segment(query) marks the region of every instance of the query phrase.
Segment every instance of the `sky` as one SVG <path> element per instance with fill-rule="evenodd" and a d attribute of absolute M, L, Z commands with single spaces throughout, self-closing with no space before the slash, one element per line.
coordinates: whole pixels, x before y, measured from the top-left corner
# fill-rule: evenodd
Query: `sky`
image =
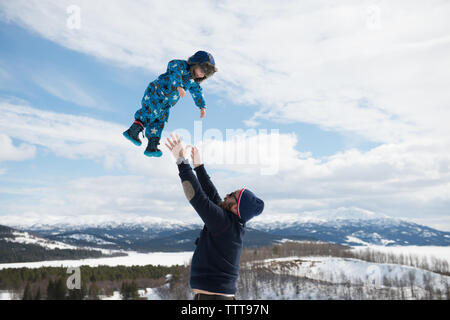
<path fill-rule="evenodd" d="M 199 145 L 205 165 L 221 195 L 245 186 L 265 201 L 265 210 L 258 219 L 264 220 L 321 215 L 387 215 L 450 231 L 450 95 L 448 89 L 450 77 L 450 1 L 282 1 L 179 1 L 114 1 L 17 0 L 0 2 L 0 225 L 153 221 L 157 219 L 199 222 L 199 218 L 184 197 L 174 159 L 162 142 L 162 158 L 148 158 L 143 155 L 146 143 L 137 148 L 121 136 L 131 124 L 147 85 L 165 71 L 170 60 L 187 58 L 200 49 L 213 53 L 219 72 L 202 84 L 207 106 L 207 118 L 201 119 L 189 93 L 173 107 L 162 138 L 173 132 L 179 133 L 185 143 Z"/>

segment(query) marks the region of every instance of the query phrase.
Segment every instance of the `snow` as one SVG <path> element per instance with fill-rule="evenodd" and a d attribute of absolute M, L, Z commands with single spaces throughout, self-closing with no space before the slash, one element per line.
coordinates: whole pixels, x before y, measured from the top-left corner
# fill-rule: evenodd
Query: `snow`
<path fill-rule="evenodd" d="M 6 290 L 0 290 L 0 301 L 3 300 L 14 300 L 14 293 L 11 292 Z"/>
<path fill-rule="evenodd" d="M 5 241 L 9 242 L 27 244 L 32 244 L 41 246 L 52 250 L 57 248 L 60 249 L 81 249 L 78 247 L 72 246 L 61 242 L 51 241 L 32 235 L 27 232 L 18 232 L 16 231 L 11 233 L 15 238 L 5 238 Z"/>
<path fill-rule="evenodd" d="M 35 236 L 27 232 L 14 231 L 11 238 L 5 237 L 4 240 L 8 242 L 26 244 L 38 245 L 47 249 L 48 250 L 60 249 L 73 250 L 80 250 L 80 249 L 101 251 L 104 254 L 111 254 L 115 252 L 121 252 L 118 250 L 112 250 L 108 249 L 96 248 L 85 246 L 75 246 L 64 243 L 63 242 L 53 241 Z M 104 241 L 103 244 L 109 244 L 108 242 Z M 104 240 L 98 239 L 102 241 Z"/>
<path fill-rule="evenodd" d="M 98 245 L 106 245 L 110 244 L 114 245 L 116 243 L 106 241 L 100 238 L 96 237 L 92 235 L 86 234 L 74 234 L 72 235 L 64 237 L 66 238 L 78 240 L 82 240 L 88 242 L 94 243 Z"/>
<path fill-rule="evenodd" d="M 100 295 L 98 296 L 100 300 L 121 300 L 121 296 L 119 291 L 114 291 L 112 296 L 108 296 Z"/>
<path fill-rule="evenodd" d="M 346 242 L 352 243 L 356 243 L 364 245 L 369 245 L 369 243 L 365 242 L 362 240 L 358 238 L 351 236 L 347 236 L 346 238 Z"/>
<path fill-rule="evenodd" d="M 138 290 L 138 291 L 140 298 L 145 298 L 148 300 L 161 300 L 161 298 L 157 293 L 157 291 L 153 288 L 147 288 L 144 290 Z"/>
<path fill-rule="evenodd" d="M 395 243 L 396 242 L 392 240 L 380 239 L 381 243 L 385 246 L 391 243 Z"/>
<path fill-rule="evenodd" d="M 77 267 L 85 265 L 95 267 L 100 265 L 115 266 L 121 265 L 124 266 L 130 266 L 137 265 L 141 266 L 146 265 L 164 265 L 162 266 L 181 265 L 188 264 L 192 256 L 193 252 L 165 252 L 143 253 L 132 252 L 127 251 L 128 256 L 104 258 L 96 258 L 76 260 L 61 260 L 36 262 L 14 263 L 10 263 L 0 264 L 0 269 L 13 268 L 20 268 L 24 267 L 29 268 L 52 267 Z"/>
<path fill-rule="evenodd" d="M 395 243 L 395 241 L 391 240 L 383 239 L 379 234 L 374 232 L 373 234 L 372 232 L 372 237 L 374 240 L 375 241 L 381 242 L 381 244 L 385 246 L 391 243 Z M 367 245 L 369 245 L 368 242 Z"/>
<path fill-rule="evenodd" d="M 137 228 L 153 228 L 170 229 L 197 226 L 200 224 L 187 221 L 147 216 L 135 215 L 124 215 L 116 217 L 109 215 L 96 215 L 85 215 L 79 216 L 74 220 L 72 216 L 63 216 L 65 215 L 48 217 L 42 221 L 42 216 L 30 215 L 14 215 L 8 216 L 6 215 L 2 217 L 2 224 L 18 229 L 37 230 L 48 230 L 59 229 L 60 231 L 69 230 L 73 231 L 75 229 L 81 230 L 87 228 Z"/>
<path fill-rule="evenodd" d="M 138 294 L 140 299 L 155 300 L 161 300 L 161 298 L 158 294 L 156 288 L 148 288 L 144 289 L 140 289 L 138 290 Z M 99 295 L 99 299 L 102 300 L 121 300 L 122 298 L 119 291 L 114 291 L 112 296 Z"/>
<path fill-rule="evenodd" d="M 402 219 L 393 218 L 383 214 L 357 208 L 349 207 L 343 207 L 330 210 L 305 211 L 300 214 L 264 215 L 259 216 L 253 219 L 249 225 L 253 228 L 261 229 L 264 230 L 291 226 L 304 223 L 325 223 L 343 221 L 374 221 L 378 220 L 379 222 L 384 224 L 388 223 L 399 223 Z"/>
<path fill-rule="evenodd" d="M 386 253 L 392 253 L 398 255 L 402 254 L 409 255 L 409 254 L 426 257 L 431 261 L 432 258 L 444 259 L 450 263 L 450 246 L 390 246 L 388 247 L 376 245 L 369 245 L 367 246 L 357 246 L 353 247 L 353 250 L 358 251 L 365 251 L 366 249 L 370 249 L 374 251 L 378 251 Z"/>
<path fill-rule="evenodd" d="M 446 291 L 446 283 L 450 283 L 450 277 L 441 275 L 421 269 L 394 264 L 382 264 L 372 263 L 354 259 L 327 257 L 312 257 L 293 257 L 278 259 L 269 259 L 261 261 L 259 264 L 268 268 L 273 272 L 277 274 L 287 274 L 299 277 L 304 277 L 314 280 L 326 281 L 335 284 L 344 283 L 348 281 L 352 284 L 365 284 L 369 286 L 382 287 L 386 280 L 392 282 L 409 279 L 410 271 L 415 274 L 414 286 L 423 289 L 425 288 L 424 277 L 430 278 L 432 288 Z M 255 265 L 259 263 L 251 263 Z"/>

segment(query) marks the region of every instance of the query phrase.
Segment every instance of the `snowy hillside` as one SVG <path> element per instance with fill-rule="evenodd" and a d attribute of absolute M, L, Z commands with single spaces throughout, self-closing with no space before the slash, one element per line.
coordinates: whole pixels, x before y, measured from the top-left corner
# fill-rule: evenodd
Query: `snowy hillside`
<path fill-rule="evenodd" d="M 249 267 L 261 276 L 253 280 L 258 290 L 242 290 L 242 298 L 247 299 L 420 299 L 445 298 L 450 292 L 450 277 L 417 268 L 393 264 L 382 264 L 366 262 L 361 260 L 329 257 L 289 257 L 277 259 L 269 259 L 253 263 Z M 252 278 L 251 272 L 245 275 Z"/>
<path fill-rule="evenodd" d="M 12 243 L 29 244 L 37 245 L 50 250 L 57 249 L 77 249 L 77 247 L 62 242 L 52 241 L 33 235 L 27 232 L 14 231 L 10 233 L 10 236 L 4 236 L 4 241 Z"/>
<path fill-rule="evenodd" d="M 450 256 L 446 254 L 445 247 L 373 247 L 361 247 L 351 248 L 323 242 L 289 241 L 262 248 L 243 249 L 238 282 L 238 299 L 387 299 L 450 299 Z M 145 278 L 137 280 L 138 296 L 143 299 L 192 299 L 192 292 L 189 286 L 189 261 L 193 252 L 183 253 L 151 253 L 147 254 L 131 253 L 126 257 L 91 259 L 67 261 L 54 261 L 0 265 L 0 274 L 6 267 L 13 273 L 14 268 L 38 268 L 42 266 L 94 268 L 103 270 L 115 266 L 120 266 L 121 273 L 128 269 L 130 275 L 140 266 L 145 268 L 150 264 L 163 264 L 167 266 L 180 265 L 173 270 L 178 270 L 176 276 L 172 277 L 167 273 L 162 273 L 152 287 Z M 127 278 L 119 280 L 106 281 L 103 288 L 97 288 L 101 299 L 121 299 L 121 294 L 117 290 Z M 1 291 L 0 296 L 4 299 L 21 298 L 21 290 Z M 93 283 L 86 283 L 87 288 Z"/>
<path fill-rule="evenodd" d="M 395 264 L 387 264 L 373 263 L 355 259 L 316 256 L 304 257 L 293 256 L 252 262 L 242 266 L 238 286 L 238 299 L 262 299 L 275 300 L 280 299 L 299 300 L 390 299 L 412 300 L 421 299 L 450 299 L 450 277 L 418 268 Z M 160 287 L 140 289 L 138 293 L 141 299 L 157 300 L 177 298 L 169 294 L 171 290 L 171 284 L 167 283 Z M 121 300 L 120 292 L 116 290 L 112 296 L 103 296 L 99 298 L 107 300 Z M 192 299 L 192 294 L 186 286 L 185 298 Z"/>
<path fill-rule="evenodd" d="M 89 247 L 80 247 L 57 241 L 47 239 L 27 232 L 16 230 L 12 228 L 0 225 L 0 261 L 5 263 L 48 260 L 61 259 L 70 259 L 107 256 L 112 253 L 99 249 L 95 250 Z"/>

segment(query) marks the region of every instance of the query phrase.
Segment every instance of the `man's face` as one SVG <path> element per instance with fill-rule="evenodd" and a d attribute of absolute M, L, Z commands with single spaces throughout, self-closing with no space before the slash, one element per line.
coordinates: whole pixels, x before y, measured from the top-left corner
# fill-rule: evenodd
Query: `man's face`
<path fill-rule="evenodd" d="M 238 197 L 241 190 L 239 190 L 239 189 L 235 191 L 230 193 L 225 196 L 223 201 L 220 204 L 221 207 L 227 210 L 234 212 L 236 211 Z"/>

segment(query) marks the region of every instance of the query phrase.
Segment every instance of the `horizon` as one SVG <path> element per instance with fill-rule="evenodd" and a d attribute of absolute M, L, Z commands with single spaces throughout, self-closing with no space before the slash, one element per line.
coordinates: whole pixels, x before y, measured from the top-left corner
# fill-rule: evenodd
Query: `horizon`
<path fill-rule="evenodd" d="M 99 216 L 84 216 L 80 219 L 70 219 L 70 217 L 53 217 L 53 221 L 40 221 L 38 217 L 25 217 L 4 216 L 4 219 L 0 225 L 2 225 L 21 230 L 42 230 L 56 228 L 68 229 L 85 228 L 101 228 L 106 227 L 110 228 L 131 227 L 140 226 L 144 228 L 151 228 L 152 226 L 181 228 L 194 226 L 198 227 L 202 227 L 203 223 L 200 219 L 194 219 L 186 221 L 178 219 L 157 217 L 148 215 L 146 216 L 129 216 L 123 217 Z M 286 214 L 271 216 L 272 215 L 259 216 L 248 222 L 248 227 L 257 229 L 269 225 L 281 228 L 284 223 L 286 228 L 292 225 L 313 223 L 322 224 L 328 224 L 334 221 L 381 221 L 403 222 L 415 224 L 442 232 L 450 232 L 445 230 L 441 230 L 424 224 L 418 224 L 412 220 L 405 218 L 392 217 L 385 215 L 353 208 L 339 208 L 333 211 L 307 212 L 301 215 L 297 214 Z"/>

